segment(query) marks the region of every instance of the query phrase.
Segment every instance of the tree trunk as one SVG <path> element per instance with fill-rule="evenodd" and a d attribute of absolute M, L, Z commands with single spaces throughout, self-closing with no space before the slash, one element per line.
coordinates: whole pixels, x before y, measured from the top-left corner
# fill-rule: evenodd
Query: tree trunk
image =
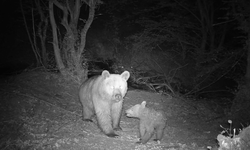
<path fill-rule="evenodd" d="M 64 71 L 62 71 L 66 68 L 65 67 L 62 60 L 60 53 L 58 38 L 57 31 L 57 27 L 54 16 L 54 12 L 53 7 L 54 3 L 50 0 L 49 3 L 49 8 L 50 22 L 52 27 L 53 39 L 53 46 L 55 55 L 56 63 L 60 72 L 60 73 L 64 74 Z"/>
<path fill-rule="evenodd" d="M 86 41 L 86 35 L 89 28 L 93 21 L 95 12 L 96 1 L 94 0 L 90 0 L 89 3 L 89 13 L 88 20 L 87 20 L 85 25 L 81 32 L 81 42 L 78 55 L 78 58 L 80 61 L 81 55 L 82 54 L 85 47 Z"/>
<path fill-rule="evenodd" d="M 88 29 L 89 31 L 90 26 L 92 23 L 94 19 L 96 3 L 96 0 L 90 0 L 89 3 L 89 14 L 88 18 L 84 27 L 81 31 L 81 39 L 80 43 L 79 50 L 75 58 L 76 58 L 76 68 L 80 74 L 79 73 L 80 77 L 79 77 L 81 82 L 85 80 L 87 77 L 88 73 L 88 69 L 83 67 L 82 66 L 82 54 L 83 54 L 86 42 L 86 37 Z"/>

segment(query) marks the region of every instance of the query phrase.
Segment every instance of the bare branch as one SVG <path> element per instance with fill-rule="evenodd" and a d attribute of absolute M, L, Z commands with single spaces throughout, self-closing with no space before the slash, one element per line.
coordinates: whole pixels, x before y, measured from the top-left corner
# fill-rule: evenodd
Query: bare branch
<path fill-rule="evenodd" d="M 40 61 L 39 56 L 35 43 L 34 42 L 36 41 L 32 41 L 32 40 L 28 27 L 26 18 L 24 14 L 23 6 L 21 0 L 20 1 L 21 10 L 24 21 L 25 28 L 28 35 L 29 40 L 33 51 L 36 58 L 37 63 L 41 62 Z M 34 25 L 33 10 L 32 13 L 32 22 L 33 20 L 32 25 Z M 33 29 L 34 31 L 34 28 Z"/>
<path fill-rule="evenodd" d="M 92 23 L 94 18 L 95 10 L 96 1 L 94 0 L 90 0 L 89 3 L 89 16 L 83 29 L 81 32 L 81 40 L 80 49 L 78 57 L 80 58 L 85 46 L 86 40 L 86 36 L 87 32 L 90 27 L 90 26 Z"/>
<path fill-rule="evenodd" d="M 56 0 L 50 0 L 50 2 L 51 2 L 56 5 L 56 6 L 62 10 L 64 9 L 64 6 Z"/>
<path fill-rule="evenodd" d="M 201 23 L 201 22 L 200 18 L 196 15 L 189 9 L 181 4 L 178 0 L 175 0 L 175 2 L 176 2 L 182 7 L 186 10 L 191 14 Z"/>

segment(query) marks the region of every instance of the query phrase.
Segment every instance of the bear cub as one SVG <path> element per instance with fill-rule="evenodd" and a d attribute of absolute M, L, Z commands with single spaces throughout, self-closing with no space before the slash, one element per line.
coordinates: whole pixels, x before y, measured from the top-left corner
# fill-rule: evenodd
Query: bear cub
<path fill-rule="evenodd" d="M 144 144 L 148 142 L 155 132 L 156 136 L 156 139 L 153 140 L 156 141 L 159 143 L 163 136 L 164 130 L 166 126 L 166 118 L 163 113 L 163 112 L 152 109 L 146 107 L 146 101 L 144 101 L 140 104 L 137 104 L 126 110 L 126 116 L 140 119 L 139 128 L 139 137 L 141 139 L 137 142 L 135 143 L 140 143 Z"/>

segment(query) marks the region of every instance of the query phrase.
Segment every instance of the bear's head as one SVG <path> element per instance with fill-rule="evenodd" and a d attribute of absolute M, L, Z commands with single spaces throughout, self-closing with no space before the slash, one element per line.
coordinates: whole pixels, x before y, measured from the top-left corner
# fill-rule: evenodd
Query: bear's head
<path fill-rule="evenodd" d="M 144 111 L 143 110 L 146 106 L 146 101 L 144 101 L 140 104 L 137 104 L 133 106 L 127 110 L 126 111 L 126 115 L 127 117 L 131 117 L 140 118 L 140 114 Z"/>
<path fill-rule="evenodd" d="M 122 100 L 127 92 L 127 81 L 130 76 L 130 73 L 127 71 L 125 71 L 121 74 L 111 74 L 106 70 L 105 69 L 102 73 L 103 80 L 102 85 L 102 89 L 104 89 L 104 93 L 113 100 L 118 102 L 118 101 Z"/>

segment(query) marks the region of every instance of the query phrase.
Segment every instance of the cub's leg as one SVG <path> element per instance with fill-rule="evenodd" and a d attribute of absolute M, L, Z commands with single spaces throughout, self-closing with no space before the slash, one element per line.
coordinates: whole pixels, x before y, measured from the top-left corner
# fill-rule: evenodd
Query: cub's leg
<path fill-rule="evenodd" d="M 100 102 L 99 100 L 98 104 L 95 105 L 95 109 L 98 122 L 99 126 L 106 135 L 110 137 L 114 137 L 118 136 L 118 135 L 114 133 L 114 131 L 112 127 L 110 107 L 109 103 L 105 102 Z"/>
<path fill-rule="evenodd" d="M 122 128 L 120 126 L 120 120 L 122 112 L 122 108 L 123 102 L 122 100 L 118 102 L 112 104 L 111 111 L 112 123 L 113 123 L 112 125 L 114 130 L 122 130 Z"/>
<path fill-rule="evenodd" d="M 143 137 L 142 135 L 140 142 L 136 142 L 139 143 L 140 143 L 144 144 L 148 142 L 152 136 L 153 132 L 154 134 L 154 129 L 148 129 L 144 135 Z"/>
<path fill-rule="evenodd" d="M 156 139 L 153 140 L 155 141 L 160 141 L 162 139 L 164 131 L 165 125 L 164 126 L 160 126 L 156 128 Z"/>
<path fill-rule="evenodd" d="M 146 128 L 143 122 L 140 122 L 139 129 L 139 137 L 138 135 L 139 141 L 135 143 L 141 143 L 142 137 L 144 137 L 144 136 L 146 132 Z"/>
<path fill-rule="evenodd" d="M 146 128 L 143 122 L 140 122 L 139 130 L 140 130 L 139 134 L 139 138 L 141 138 L 145 135 L 146 131 Z"/>

